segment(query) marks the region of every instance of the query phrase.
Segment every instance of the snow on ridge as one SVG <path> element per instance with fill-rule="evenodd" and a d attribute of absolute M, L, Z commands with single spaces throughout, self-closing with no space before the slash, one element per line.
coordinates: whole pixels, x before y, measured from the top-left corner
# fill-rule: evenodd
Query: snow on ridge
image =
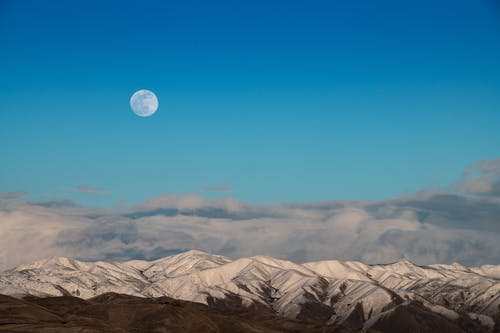
<path fill-rule="evenodd" d="M 108 264 L 126 266 L 141 271 L 146 271 L 154 266 L 174 272 L 173 267 L 183 265 L 191 265 L 195 271 L 214 268 L 243 259 L 247 259 L 280 269 L 292 269 L 309 274 L 316 274 L 328 276 L 333 273 L 335 277 L 344 278 L 343 274 L 349 274 L 362 280 L 366 280 L 367 273 L 378 271 L 386 271 L 401 275 L 417 273 L 430 278 L 443 276 L 442 271 L 448 271 L 458 273 L 474 273 L 481 276 L 500 279 L 500 265 L 485 265 L 469 268 L 457 263 L 449 264 L 435 264 L 427 266 L 416 265 L 407 260 L 403 260 L 388 264 L 367 265 L 363 263 L 355 261 L 323 260 L 300 264 L 290 261 L 261 255 L 233 260 L 227 257 L 196 250 L 190 250 L 182 253 L 172 255 L 152 261 L 140 260 L 135 260 L 111 262 L 97 261 L 82 261 L 66 257 L 52 257 L 20 265 L 4 272 L 13 270 L 17 271 L 38 269 L 49 266 L 59 266 L 74 269 L 80 269 L 101 264 Z M 195 266 L 200 262 L 207 265 Z M 187 273 L 193 272 L 187 269 Z"/>
<path fill-rule="evenodd" d="M 23 264 L 12 269 L 18 271 L 27 270 L 38 269 L 49 266 L 55 266 L 53 265 L 77 269 L 85 266 L 87 263 L 70 258 L 66 257 L 50 257 L 52 258 L 43 259 L 35 261 L 31 263 Z"/>
<path fill-rule="evenodd" d="M 326 261 L 309 262 L 302 265 L 308 268 L 320 275 L 333 278 L 348 279 L 364 281 L 371 281 L 367 274 L 367 272 L 351 268 L 350 266 L 342 262 L 335 260 L 324 260 Z"/>
<path fill-rule="evenodd" d="M 470 270 L 480 275 L 486 276 L 497 279 L 500 279 L 500 265 L 497 266 L 493 265 L 482 265 L 482 266 L 470 268 L 472 269 Z"/>
<path fill-rule="evenodd" d="M 468 268 L 458 264 L 444 265 L 418 266 L 406 260 L 384 265 L 368 265 L 354 261 L 325 260 L 301 264 L 266 256 L 232 259 L 222 256 L 194 250 L 151 261 L 135 260 L 120 262 L 85 262 L 63 257 L 55 257 L 21 265 L 13 269 L 0 273 L 0 293 L 18 296 L 25 294 L 45 296 L 69 295 L 90 298 L 109 291 L 145 297 L 168 296 L 207 304 L 207 296 L 223 299 L 229 294 L 239 296 L 244 304 L 260 303 L 286 316 L 294 318 L 299 314 L 302 305 L 312 302 L 320 303 L 333 309 L 336 314 L 331 320 L 336 321 L 344 320 L 354 309 L 360 302 L 365 314 L 371 313 L 375 316 L 404 302 L 414 299 L 425 299 L 433 302 L 429 307 L 432 311 L 444 313 L 453 318 L 453 307 L 446 311 L 449 302 L 456 302 L 456 307 L 471 312 L 478 312 L 476 317 L 492 315 L 500 304 L 500 282 L 500 266 L 486 265 L 472 268 Z"/>

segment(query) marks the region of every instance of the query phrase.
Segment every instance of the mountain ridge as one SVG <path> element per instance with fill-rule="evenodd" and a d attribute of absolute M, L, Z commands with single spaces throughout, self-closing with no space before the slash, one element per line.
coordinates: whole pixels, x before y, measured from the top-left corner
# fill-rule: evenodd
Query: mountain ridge
<path fill-rule="evenodd" d="M 289 261 L 263 256 L 235 259 L 194 250 L 147 262 L 138 260 L 119 262 L 86 262 L 64 257 L 53 257 L 18 266 L 0 273 L 0 294 L 22 297 L 29 295 L 42 297 L 57 296 L 74 296 L 87 299 L 111 292 L 146 298 L 154 298 L 166 296 L 182 300 L 227 307 L 264 307 L 281 316 L 291 319 L 332 325 L 339 324 L 358 329 L 366 329 L 376 326 L 395 313 L 406 313 L 405 309 L 416 306 L 431 317 L 435 314 L 452 322 L 473 322 L 483 327 L 483 332 L 499 332 L 500 325 L 500 266 L 488 265 L 468 268 L 459 264 L 419 266 L 405 260 L 389 264 L 369 265 L 353 261 L 325 260 L 300 264 Z"/>

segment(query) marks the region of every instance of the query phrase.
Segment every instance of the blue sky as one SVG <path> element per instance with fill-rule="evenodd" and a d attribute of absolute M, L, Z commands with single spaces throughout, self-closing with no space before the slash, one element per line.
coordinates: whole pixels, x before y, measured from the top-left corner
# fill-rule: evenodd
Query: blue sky
<path fill-rule="evenodd" d="M 425 188 L 444 186 L 460 178 L 463 169 L 476 161 L 500 156 L 500 6 L 492 0 L 466 1 L 337 1 L 147 1 L 136 2 L 110 1 L 4 1 L 0 1 L 0 192 L 26 191 L 32 199 L 70 199 L 103 206 L 138 203 L 150 197 L 168 193 L 200 193 L 208 197 L 229 196 L 256 203 L 350 199 L 384 199 Z M 148 119 L 135 116 L 129 108 L 129 97 L 138 89 L 150 89 L 158 95 L 160 106 L 157 113 Z M 76 191 L 78 185 L 106 189 L 100 196 Z M 231 192 L 207 193 L 202 189 L 227 187 Z"/>

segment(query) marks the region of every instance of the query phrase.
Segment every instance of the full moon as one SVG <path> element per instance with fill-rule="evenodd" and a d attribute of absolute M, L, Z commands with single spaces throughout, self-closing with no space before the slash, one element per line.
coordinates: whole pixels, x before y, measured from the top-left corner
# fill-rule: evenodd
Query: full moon
<path fill-rule="evenodd" d="M 130 100 L 130 106 L 134 113 L 139 116 L 144 117 L 148 117 L 154 114 L 158 107 L 158 100 L 155 94 L 148 90 L 143 89 L 135 92 L 132 96 Z"/>

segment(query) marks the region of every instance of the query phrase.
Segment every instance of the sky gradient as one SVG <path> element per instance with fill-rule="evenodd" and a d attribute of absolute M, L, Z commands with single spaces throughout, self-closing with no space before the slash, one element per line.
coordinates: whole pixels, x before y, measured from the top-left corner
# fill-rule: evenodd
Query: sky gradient
<path fill-rule="evenodd" d="M 155 195 L 197 193 L 210 198 L 228 196 L 255 203 L 352 199 L 384 199 L 428 188 L 444 187 L 460 180 L 464 169 L 475 162 L 500 156 L 500 7 L 494 0 L 464 1 L 354 1 L 143 1 L 133 4 L 121 1 L 0 1 L 0 193 L 26 192 L 32 200 L 71 199 L 91 205 L 111 207 L 140 203 Z M 139 118 L 129 108 L 129 97 L 138 89 L 150 89 L 158 95 L 160 109 L 150 118 Z"/>

